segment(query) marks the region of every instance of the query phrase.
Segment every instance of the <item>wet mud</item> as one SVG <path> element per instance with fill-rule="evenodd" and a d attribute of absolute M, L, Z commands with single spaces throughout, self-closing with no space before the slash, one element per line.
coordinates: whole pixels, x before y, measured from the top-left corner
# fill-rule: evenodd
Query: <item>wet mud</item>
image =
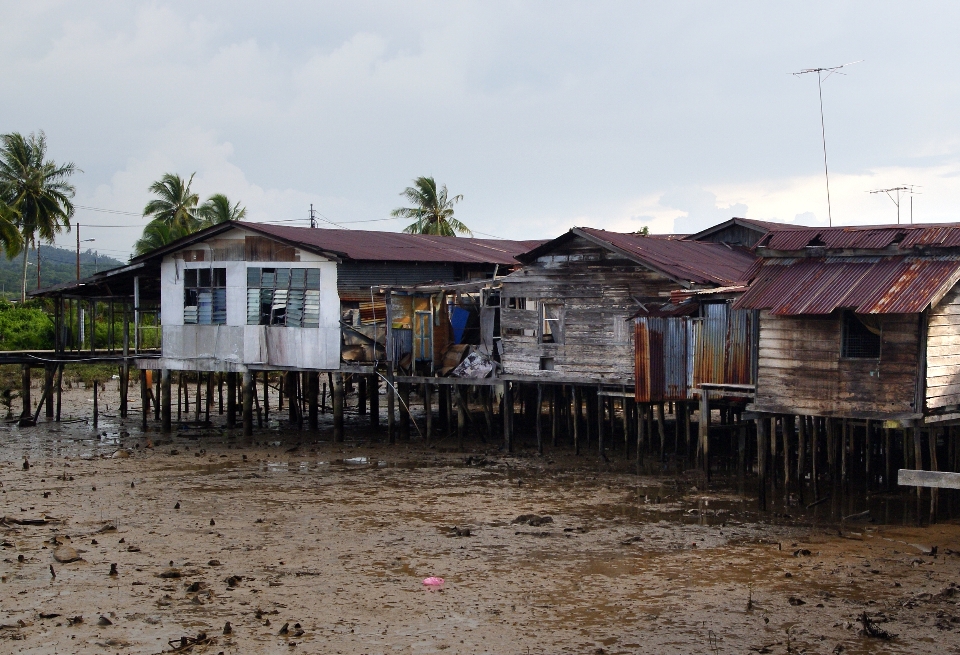
<path fill-rule="evenodd" d="M 328 426 L 318 434 L 276 428 L 258 430 L 250 443 L 219 426 L 180 430 L 172 436 L 140 431 L 135 415 L 121 423 L 108 390 L 97 430 L 86 419 L 91 401 L 79 390 L 64 395 L 64 415 L 82 420 L 20 429 L 10 424 L 0 428 L 0 653 L 197 653 L 960 653 L 960 525 L 951 520 L 924 527 L 891 523 L 875 512 L 871 522 L 836 522 L 813 511 L 757 512 L 755 498 L 719 481 L 706 489 L 681 475 L 650 476 L 566 452 L 503 454 L 493 444 L 470 443 L 463 454 L 446 445 L 370 443 L 364 417 L 351 416 L 346 433 L 358 442 L 331 444 Z M 422 584 L 430 575 L 445 579 L 441 587 Z"/>

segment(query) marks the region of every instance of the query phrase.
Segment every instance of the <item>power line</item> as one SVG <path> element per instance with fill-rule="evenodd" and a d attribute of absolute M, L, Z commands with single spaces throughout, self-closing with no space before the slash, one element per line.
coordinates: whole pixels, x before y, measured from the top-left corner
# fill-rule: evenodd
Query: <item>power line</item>
<path fill-rule="evenodd" d="M 74 205 L 75 208 L 80 209 L 105 213 L 143 217 L 142 213 L 137 213 L 120 210 L 116 210 L 103 208 L 92 207 L 88 206 Z"/>
<path fill-rule="evenodd" d="M 818 78 L 818 87 L 820 107 L 822 138 L 826 184 L 828 211 L 828 218 L 829 224 L 832 228 L 832 212 L 829 187 L 829 178 L 827 162 L 827 154 L 825 140 L 825 132 L 822 97 L 822 81 L 835 73 L 841 74 L 840 69 L 847 66 L 859 63 L 864 60 L 860 60 L 833 67 L 826 67 L 805 69 L 792 74 L 799 77 L 800 75 L 817 72 Z M 826 77 L 823 77 L 823 73 L 827 73 Z"/>

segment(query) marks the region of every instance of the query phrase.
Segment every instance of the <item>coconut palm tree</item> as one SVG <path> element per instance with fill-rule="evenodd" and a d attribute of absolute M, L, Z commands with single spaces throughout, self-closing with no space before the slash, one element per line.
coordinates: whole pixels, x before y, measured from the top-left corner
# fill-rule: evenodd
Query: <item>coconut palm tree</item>
<path fill-rule="evenodd" d="M 190 176 L 189 180 L 184 181 L 179 175 L 167 173 L 149 187 L 149 191 L 153 192 L 157 197 L 147 203 L 143 211 L 143 215 L 162 222 L 184 234 L 188 234 L 198 229 L 199 221 L 196 215 L 199 196 L 191 191 L 191 186 L 195 173 Z"/>
<path fill-rule="evenodd" d="M 178 239 L 191 233 L 195 230 L 185 232 L 176 226 L 172 226 L 158 218 L 145 225 L 141 238 L 136 241 L 134 245 L 134 251 L 135 255 L 141 255 L 168 244 Z"/>
<path fill-rule="evenodd" d="M 472 232 L 466 225 L 454 218 L 454 205 L 462 199 L 462 194 L 449 198 L 446 184 L 438 191 L 436 181 L 431 177 L 419 177 L 414 180 L 414 186 L 407 188 L 400 194 L 414 206 L 397 208 L 391 212 L 391 216 L 411 219 L 415 222 L 404 228 L 403 232 L 413 234 L 424 234 L 448 236 L 457 236 L 457 233 L 472 236 Z"/>
<path fill-rule="evenodd" d="M 18 228 L 20 218 L 18 213 L 15 209 L 0 202 L 0 245 L 6 253 L 8 258 L 12 258 L 21 252 L 23 241 L 22 237 Z"/>
<path fill-rule="evenodd" d="M 222 194 L 214 194 L 198 208 L 196 214 L 200 221 L 200 227 L 203 228 L 228 221 L 241 220 L 246 216 L 246 208 L 240 206 L 239 202 L 232 206 L 226 195 Z"/>
<path fill-rule="evenodd" d="M 79 170 L 72 162 L 60 166 L 51 160 L 46 160 L 46 135 L 42 131 L 25 137 L 18 133 L 0 135 L 0 201 L 14 212 L 20 236 L 19 244 L 10 242 L 0 235 L 0 240 L 8 255 L 15 250 L 23 253 L 21 301 L 26 301 L 26 287 L 27 251 L 41 240 L 50 243 L 65 228 L 70 229 L 70 220 L 74 212 L 71 200 L 75 194 L 75 189 L 69 182 L 70 177 Z"/>

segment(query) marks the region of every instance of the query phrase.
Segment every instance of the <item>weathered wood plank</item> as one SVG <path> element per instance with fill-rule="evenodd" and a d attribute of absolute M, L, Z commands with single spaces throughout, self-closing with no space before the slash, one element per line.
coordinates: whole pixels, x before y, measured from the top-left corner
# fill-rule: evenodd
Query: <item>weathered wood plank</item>
<path fill-rule="evenodd" d="M 898 485 L 903 486 L 960 489 L 960 473 L 903 469 L 898 470 Z"/>

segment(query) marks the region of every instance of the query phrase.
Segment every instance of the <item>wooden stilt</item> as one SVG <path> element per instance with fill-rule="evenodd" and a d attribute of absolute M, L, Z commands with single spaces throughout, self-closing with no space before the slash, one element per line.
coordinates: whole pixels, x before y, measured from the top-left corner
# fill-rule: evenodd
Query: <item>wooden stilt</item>
<path fill-rule="evenodd" d="M 484 417 L 487 436 L 492 443 L 495 439 L 494 417 L 493 408 L 494 387 L 490 386 L 482 387 Z"/>
<path fill-rule="evenodd" d="M 334 441 L 340 443 L 344 441 L 344 406 L 345 406 L 343 373 L 336 372 L 332 374 L 333 380 L 333 388 L 332 392 L 333 396 L 334 432 Z"/>
<path fill-rule="evenodd" d="M 410 383 L 401 383 L 398 385 L 399 397 L 399 439 L 404 442 L 409 442 L 410 438 L 410 413 L 409 409 L 410 397 Z"/>
<path fill-rule="evenodd" d="M 804 503 L 804 487 L 807 468 L 807 455 L 808 425 L 806 416 L 800 416 L 799 419 L 797 473 L 797 487 L 801 503 Z"/>
<path fill-rule="evenodd" d="M 598 452 L 601 462 L 606 460 L 604 449 L 604 431 L 605 425 L 603 407 L 603 398 L 600 394 L 600 387 L 597 391 L 595 407 L 596 408 L 597 428 Z"/>
<path fill-rule="evenodd" d="M 559 425 L 558 415 L 559 413 L 559 400 L 558 391 L 559 387 L 555 385 L 551 385 L 551 390 L 549 406 L 551 429 L 551 444 L 554 449 L 558 446 Z"/>
<path fill-rule="evenodd" d="M 45 377 L 44 382 L 45 388 L 44 392 L 45 400 L 45 415 L 48 420 L 52 420 L 54 417 L 53 394 L 54 373 L 55 367 L 48 364 L 44 368 Z"/>
<path fill-rule="evenodd" d="M 457 424 L 457 446 L 459 451 L 463 451 L 464 440 L 466 428 L 467 414 L 466 392 L 458 385 L 453 388 L 453 396 L 456 404 Z"/>
<path fill-rule="evenodd" d="M 93 380 L 93 412 L 92 423 L 95 430 L 98 426 L 98 415 L 99 417 L 98 398 L 99 394 L 98 393 L 99 384 L 98 380 Z"/>
<path fill-rule="evenodd" d="M 503 384 L 502 408 L 504 447 L 504 451 L 508 453 L 512 452 L 512 416 L 513 410 L 512 387 L 511 382 L 505 380 Z"/>
<path fill-rule="evenodd" d="M 56 391 L 57 395 L 56 404 L 56 414 L 55 418 L 56 422 L 60 422 L 61 418 L 62 396 L 62 381 L 64 364 L 62 363 L 57 366 L 57 374 Z"/>
<path fill-rule="evenodd" d="M 928 441 L 930 465 L 929 471 L 939 471 L 937 455 L 937 446 L 938 438 L 941 433 L 941 428 L 931 428 L 928 433 Z M 936 521 L 938 509 L 938 502 L 939 488 L 931 488 L 930 495 L 930 524 Z"/>
<path fill-rule="evenodd" d="M 872 487 L 871 477 L 872 473 L 871 466 L 871 460 L 873 456 L 872 431 L 872 425 L 870 420 L 866 420 L 865 439 L 864 464 L 865 477 L 866 477 L 865 483 L 866 491 L 869 492 Z"/>
<path fill-rule="evenodd" d="M 832 486 L 837 483 L 836 466 L 836 419 L 828 417 L 824 419 L 826 435 L 827 472 Z"/>
<path fill-rule="evenodd" d="M 31 386 L 31 370 L 29 365 L 23 365 L 21 371 L 21 391 L 22 409 L 20 417 L 21 421 L 32 419 Z"/>
<path fill-rule="evenodd" d="M 253 374 L 249 369 L 242 373 L 242 433 L 244 437 L 251 437 L 253 433 L 253 405 L 254 389 Z"/>
<path fill-rule="evenodd" d="M 811 433 L 811 479 L 813 499 L 814 503 L 819 500 L 819 460 L 820 456 L 819 451 L 820 434 L 819 425 L 820 421 L 815 417 L 811 417 L 811 424 L 812 428 Z"/>
<path fill-rule="evenodd" d="M 636 454 L 636 461 L 638 468 L 642 466 L 643 462 L 643 455 L 645 448 L 645 443 L 647 439 L 647 433 L 646 429 L 647 425 L 646 417 L 647 411 L 647 405 L 643 404 L 637 404 L 637 431 Z"/>
<path fill-rule="evenodd" d="M 542 416 L 543 388 L 541 384 L 536 384 L 536 402 L 534 415 L 537 446 L 537 450 L 539 454 L 543 454 Z"/>
<path fill-rule="evenodd" d="M 693 452 L 692 443 L 692 412 L 693 410 L 692 403 L 684 402 L 684 425 L 685 447 L 685 455 L 689 460 Z"/>
<path fill-rule="evenodd" d="M 848 471 L 847 467 L 848 463 L 848 448 L 850 426 L 849 422 L 845 417 L 842 421 L 841 440 L 841 484 L 846 485 L 848 477 Z"/>
<path fill-rule="evenodd" d="M 366 415 L 367 411 L 367 377 L 361 374 L 358 381 L 358 415 Z"/>
<path fill-rule="evenodd" d="M 789 506 L 789 499 L 791 487 L 791 457 L 793 438 L 795 430 L 795 417 L 792 415 L 785 415 L 782 420 L 783 469 L 784 481 L 784 488 L 783 486 L 785 506 Z"/>
<path fill-rule="evenodd" d="M 388 362 L 387 367 L 387 398 L 388 442 L 393 445 L 396 440 L 395 396 L 396 392 L 394 381 L 394 362 Z"/>
<path fill-rule="evenodd" d="M 197 372 L 197 378 L 195 394 L 195 421 L 199 424 L 202 409 L 201 402 L 201 398 L 202 372 Z"/>
<path fill-rule="evenodd" d="M 893 488 L 891 482 L 891 473 L 892 469 L 891 454 L 891 429 L 884 427 L 883 430 L 883 438 L 884 460 L 885 467 L 884 470 L 884 487 L 889 490 Z"/>
<path fill-rule="evenodd" d="M 231 429 L 236 427 L 236 372 L 226 372 L 227 392 L 226 427 Z"/>
<path fill-rule="evenodd" d="M 423 384 L 423 395 L 425 426 L 425 434 L 424 436 L 426 444 L 429 445 L 432 437 L 433 427 L 433 413 L 432 402 L 433 390 L 431 384 Z"/>
<path fill-rule="evenodd" d="M 624 396 L 621 400 L 622 416 L 622 425 L 624 442 L 624 457 L 629 460 L 630 452 L 630 413 L 628 407 L 628 399 Z"/>
<path fill-rule="evenodd" d="M 580 454 L 580 430 L 581 414 L 582 396 L 577 385 L 572 385 L 572 401 L 573 405 L 572 418 L 572 429 L 574 452 L 575 456 Z"/>
<path fill-rule="evenodd" d="M 181 371 L 178 375 L 177 388 L 178 392 L 177 399 L 177 420 L 179 424 L 182 420 L 182 408 L 183 386 L 183 374 Z"/>
<path fill-rule="evenodd" d="M 169 368 L 161 370 L 161 403 L 162 407 L 161 412 L 161 431 L 165 433 L 170 433 L 172 428 L 171 421 L 171 397 L 170 380 L 171 376 Z"/>
<path fill-rule="evenodd" d="M 142 422 L 141 423 L 141 429 L 146 431 L 148 426 L 148 418 L 150 409 L 149 386 L 146 370 L 140 370 L 140 377 L 141 405 Z"/>
<path fill-rule="evenodd" d="M 308 426 L 310 430 L 315 432 L 319 430 L 319 402 L 320 382 L 319 373 L 315 372 L 310 372 L 308 379 L 308 417 L 309 421 Z"/>
<path fill-rule="evenodd" d="M 265 424 L 269 427 L 269 371 L 263 371 L 262 404 Z"/>
<path fill-rule="evenodd" d="M 217 384 L 218 388 L 218 413 L 223 416 L 224 412 L 223 391 L 224 373 L 220 372 L 218 375 L 218 380 Z"/>
<path fill-rule="evenodd" d="M 205 376 L 206 386 L 204 395 L 205 405 L 204 415 L 206 424 L 209 424 L 212 403 L 213 391 L 213 380 L 214 372 L 207 372 Z"/>
<path fill-rule="evenodd" d="M 767 459 L 769 446 L 768 443 L 771 422 L 766 415 L 760 415 L 757 420 L 758 486 L 758 501 L 760 511 L 766 511 L 767 507 Z"/>
<path fill-rule="evenodd" d="M 664 416 L 664 404 L 659 402 L 656 406 L 656 417 L 658 429 L 658 434 L 660 442 L 660 460 L 664 461 L 666 434 Z"/>
<path fill-rule="evenodd" d="M 379 394 L 379 376 L 375 373 L 370 375 L 367 384 L 368 401 L 371 427 L 375 429 L 380 427 Z"/>

